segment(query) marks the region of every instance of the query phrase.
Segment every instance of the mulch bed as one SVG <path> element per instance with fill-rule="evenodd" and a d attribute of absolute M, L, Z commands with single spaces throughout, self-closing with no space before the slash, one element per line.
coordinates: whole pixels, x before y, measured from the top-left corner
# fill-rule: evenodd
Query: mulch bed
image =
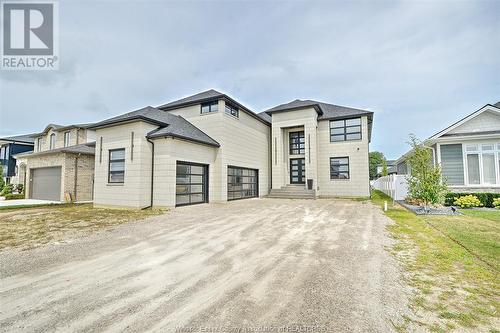
<path fill-rule="evenodd" d="M 409 210 L 417 215 L 451 215 L 449 216 L 457 215 L 461 215 L 463 214 L 458 211 L 458 209 L 454 211 L 453 210 L 451 206 L 447 207 L 448 206 L 436 207 L 430 207 L 426 210 L 425 208 L 421 206 L 413 205 L 409 204 L 402 200 L 398 200 L 397 202 L 402 206 Z"/>

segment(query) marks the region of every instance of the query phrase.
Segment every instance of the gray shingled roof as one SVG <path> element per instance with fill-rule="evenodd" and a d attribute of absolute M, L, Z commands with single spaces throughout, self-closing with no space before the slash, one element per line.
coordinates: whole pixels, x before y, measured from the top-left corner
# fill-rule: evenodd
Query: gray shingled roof
<path fill-rule="evenodd" d="M 88 128 L 97 128 L 109 126 L 119 123 L 140 120 L 156 124 L 160 127 L 146 135 L 151 138 L 160 137 L 176 137 L 213 146 L 220 147 L 219 143 L 189 122 L 182 117 L 150 106 L 121 115 L 96 123 Z"/>
<path fill-rule="evenodd" d="M 170 110 L 181 107 L 186 106 L 194 105 L 206 102 L 213 101 L 221 99 L 226 101 L 234 105 L 247 114 L 269 125 L 270 125 L 270 118 L 261 116 L 257 114 L 226 94 L 217 91 L 212 89 L 206 91 L 189 96 L 172 102 L 167 103 L 158 107 L 159 109 L 166 110 Z"/>
<path fill-rule="evenodd" d="M 52 154 L 61 153 L 71 153 L 89 155 L 95 155 L 95 142 L 88 143 L 82 144 L 66 147 L 64 147 L 48 150 L 37 152 L 27 152 L 14 155 L 20 157 L 28 157 L 35 156 Z"/>
<path fill-rule="evenodd" d="M 24 143 L 34 143 L 34 137 L 38 134 L 34 133 L 32 134 L 28 134 L 12 136 L 4 137 L 0 138 L 0 141 L 21 142 Z"/>
<path fill-rule="evenodd" d="M 226 95 L 213 89 L 211 89 L 206 91 L 202 92 L 174 101 L 165 104 L 158 107 L 159 108 L 170 108 L 174 107 L 193 103 L 197 103 L 204 100 L 208 100 L 212 99 L 221 98 L 225 96 Z"/>
<path fill-rule="evenodd" d="M 493 105 L 498 108 L 500 108 L 500 101 L 496 103 Z"/>
<path fill-rule="evenodd" d="M 371 116 L 373 112 L 365 110 L 335 105 L 312 100 L 300 100 L 298 99 L 291 102 L 279 105 L 263 112 L 270 114 L 277 112 L 283 112 L 307 107 L 311 107 L 315 108 L 319 115 L 318 120 L 325 119 L 341 118 L 353 116 L 366 115 Z"/>

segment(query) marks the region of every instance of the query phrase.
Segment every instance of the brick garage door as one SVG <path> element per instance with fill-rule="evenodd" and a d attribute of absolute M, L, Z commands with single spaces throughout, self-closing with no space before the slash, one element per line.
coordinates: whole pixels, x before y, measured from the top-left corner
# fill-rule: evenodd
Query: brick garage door
<path fill-rule="evenodd" d="M 60 201 L 61 195 L 61 167 L 49 167 L 47 168 L 41 168 L 31 169 L 30 173 L 31 175 L 30 179 L 31 185 L 31 198 L 36 199 L 49 200 Z"/>

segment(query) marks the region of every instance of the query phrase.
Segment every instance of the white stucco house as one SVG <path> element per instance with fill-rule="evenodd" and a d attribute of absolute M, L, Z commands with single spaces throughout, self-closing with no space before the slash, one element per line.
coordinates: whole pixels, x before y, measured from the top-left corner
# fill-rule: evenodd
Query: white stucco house
<path fill-rule="evenodd" d="M 432 150 L 434 163 L 441 166 L 443 176 L 452 192 L 487 192 L 500 193 L 500 101 L 495 104 L 486 104 L 478 110 L 440 131 L 423 142 Z M 396 160 L 398 174 L 406 174 L 411 171 L 406 161 L 408 153 Z"/>
<path fill-rule="evenodd" d="M 369 175 L 368 150 L 371 134 L 373 112 L 308 100 L 296 100 L 257 114 L 227 95 L 213 90 L 209 90 L 156 107 L 147 107 L 98 122 L 88 128 L 96 132 L 94 192 L 94 205 L 140 208 L 152 206 L 159 207 L 168 207 L 210 202 L 225 202 L 231 200 L 267 196 L 305 197 L 309 198 L 337 196 L 362 197 L 369 196 Z"/>

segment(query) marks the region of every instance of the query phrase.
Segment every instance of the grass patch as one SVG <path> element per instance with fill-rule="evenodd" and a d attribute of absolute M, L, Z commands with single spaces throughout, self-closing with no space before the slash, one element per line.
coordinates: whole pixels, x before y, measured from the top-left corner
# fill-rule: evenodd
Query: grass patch
<path fill-rule="evenodd" d="M 468 216 L 475 217 L 483 219 L 485 219 L 496 222 L 500 222 L 500 209 L 494 210 L 478 210 L 468 209 L 464 209 L 460 211 L 460 212 Z"/>
<path fill-rule="evenodd" d="M 483 331 L 494 330 L 499 325 L 500 295 L 499 271 L 500 267 L 500 236 L 497 211 L 466 211 L 464 216 L 418 216 L 397 205 L 392 205 L 392 199 L 375 190 L 371 198 L 373 203 L 382 207 L 385 200 L 389 203 L 386 215 L 396 222 L 387 228 L 391 234 L 397 241 L 391 252 L 402 262 L 407 274 L 408 282 L 416 292 L 410 305 L 421 322 L 431 331 L 469 330 L 474 331 L 479 330 Z"/>
<path fill-rule="evenodd" d="M 46 207 L 16 208 L 5 209 L 0 212 L 0 249 L 13 248 L 30 249 L 51 242 L 60 241 L 66 238 L 85 235 L 100 230 L 107 229 L 113 226 L 135 220 L 140 220 L 150 216 L 161 214 L 165 211 L 157 210 L 130 210 L 95 208 L 90 204 L 65 204 Z"/>

